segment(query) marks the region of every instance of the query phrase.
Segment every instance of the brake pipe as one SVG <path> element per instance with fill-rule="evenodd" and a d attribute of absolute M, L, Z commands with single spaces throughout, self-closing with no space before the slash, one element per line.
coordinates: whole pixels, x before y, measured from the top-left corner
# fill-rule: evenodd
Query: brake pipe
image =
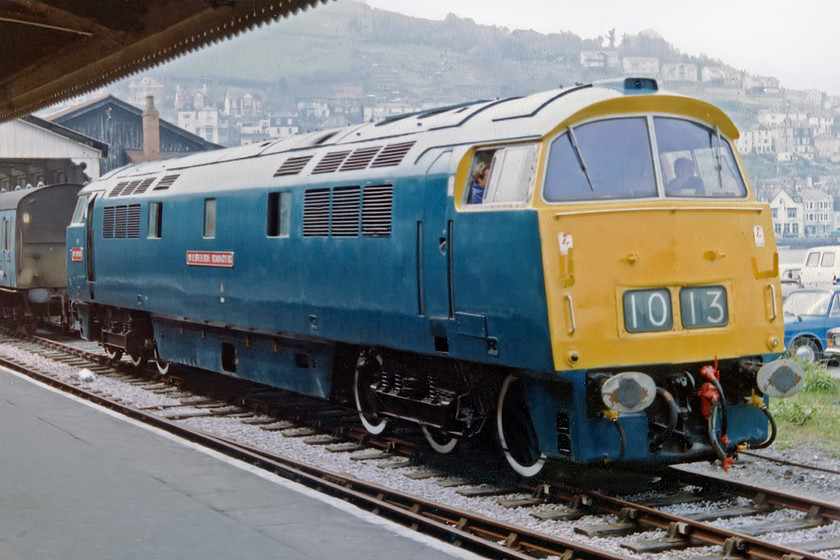
<path fill-rule="evenodd" d="M 706 365 L 701 370 L 701 376 L 705 378 L 708 382 L 712 384 L 716 390 L 719 398 L 714 401 L 719 401 L 721 408 L 721 432 L 722 436 L 726 436 L 728 429 L 727 407 L 725 401 L 725 395 L 719 381 L 720 373 L 717 366 L 717 359 L 715 359 L 715 366 Z"/>
<path fill-rule="evenodd" d="M 760 409 L 766 416 L 770 424 L 771 432 L 765 441 L 757 444 L 750 444 L 750 449 L 761 449 L 769 447 L 774 441 L 777 435 L 777 426 L 774 417 L 766 405 L 763 398 L 759 396 L 753 391 L 751 398 L 749 400 L 750 405 Z"/>
<path fill-rule="evenodd" d="M 658 397 L 662 398 L 668 406 L 669 412 L 668 424 L 663 432 L 655 438 L 651 443 L 654 448 L 660 448 L 664 442 L 675 430 L 678 419 L 679 409 L 672 395 L 665 388 L 657 387 L 656 393 Z"/>
<path fill-rule="evenodd" d="M 603 416 L 615 426 L 619 436 L 621 445 L 620 452 L 615 461 L 620 461 L 625 457 L 627 445 L 626 439 L 626 435 L 623 428 L 618 420 L 621 412 L 611 409 L 604 409 L 602 412 Z"/>

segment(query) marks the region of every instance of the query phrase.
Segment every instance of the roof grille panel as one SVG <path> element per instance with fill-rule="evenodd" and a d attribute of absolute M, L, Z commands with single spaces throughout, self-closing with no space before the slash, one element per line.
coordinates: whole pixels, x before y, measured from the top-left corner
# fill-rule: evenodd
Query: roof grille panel
<path fill-rule="evenodd" d="M 123 188 L 129 183 L 126 181 L 118 183 L 110 192 L 109 191 L 108 197 L 114 197 L 119 196 L 120 192 L 124 189 Z"/>
<path fill-rule="evenodd" d="M 277 170 L 274 174 L 273 177 L 287 176 L 291 176 L 299 174 L 310 160 L 312 159 L 313 155 L 309 155 L 305 156 L 301 156 L 288 158 Z"/>
<path fill-rule="evenodd" d="M 392 144 L 385 147 L 378 155 L 371 165 L 372 168 L 390 167 L 399 165 L 407 153 L 414 144 L 414 141 L 396 144 Z"/>
<path fill-rule="evenodd" d="M 164 190 L 168 189 L 174 184 L 175 180 L 177 180 L 180 175 L 177 174 L 165 176 L 161 179 L 153 189 L 153 191 Z"/>
<path fill-rule="evenodd" d="M 366 169 L 368 165 L 379 152 L 381 148 L 379 145 L 375 147 L 370 147 L 357 149 L 352 154 L 344 163 L 341 167 L 340 171 L 346 171 L 361 170 Z"/>
<path fill-rule="evenodd" d="M 137 195 L 138 194 L 142 194 L 146 192 L 151 185 L 155 181 L 156 177 L 152 177 L 143 180 L 141 184 L 136 188 L 133 194 Z"/>
<path fill-rule="evenodd" d="M 132 194 L 141 183 L 141 180 L 136 180 L 129 183 L 119 194 L 119 196 L 127 196 Z"/>
<path fill-rule="evenodd" d="M 362 235 L 372 237 L 387 237 L 391 235 L 392 225 L 392 214 L 393 188 L 390 184 L 389 185 L 373 186 L 366 187 L 363 194 L 362 213 Z"/>
<path fill-rule="evenodd" d="M 312 174 L 330 173 L 336 171 L 345 159 L 350 153 L 349 149 L 348 151 L 334 152 L 330 152 L 325 155 L 312 171 Z"/>
<path fill-rule="evenodd" d="M 327 237 L 329 233 L 330 209 L 330 189 L 311 189 L 306 191 L 304 198 L 303 221 L 303 237 Z"/>
<path fill-rule="evenodd" d="M 359 186 L 351 186 L 349 187 L 338 187 L 333 190 L 331 224 L 330 231 L 332 237 L 359 237 L 359 224 L 361 204 L 360 196 L 361 190 Z"/>

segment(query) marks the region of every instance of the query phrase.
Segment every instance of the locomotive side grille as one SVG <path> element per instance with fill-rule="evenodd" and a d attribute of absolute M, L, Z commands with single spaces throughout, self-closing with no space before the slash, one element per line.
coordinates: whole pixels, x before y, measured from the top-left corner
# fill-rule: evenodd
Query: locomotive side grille
<path fill-rule="evenodd" d="M 288 176 L 298 175 L 312 158 L 312 155 L 293 157 L 286 160 L 277 170 L 274 174 L 273 177 Z"/>
<path fill-rule="evenodd" d="M 407 153 L 414 144 L 414 142 L 403 142 L 405 143 L 394 144 L 386 146 L 378 155 L 371 165 L 372 168 L 378 168 L 395 166 L 399 165 Z"/>
<path fill-rule="evenodd" d="M 115 207 L 114 226 L 114 234 L 115 238 L 125 238 L 127 234 L 127 226 L 128 218 L 127 220 L 128 209 L 126 205 L 123 205 Z"/>
<path fill-rule="evenodd" d="M 140 237 L 140 204 L 133 204 L 128 206 L 126 234 L 126 238 L 137 239 Z"/>
<path fill-rule="evenodd" d="M 340 171 L 344 172 L 345 171 L 362 170 L 366 168 L 371 161 L 380 151 L 381 147 L 377 146 L 375 147 L 361 148 L 354 151 L 351 156 L 347 159 L 341 167 Z"/>
<path fill-rule="evenodd" d="M 329 233 L 330 209 L 330 189 L 311 189 L 306 191 L 304 199 L 303 220 L 303 237 L 327 237 Z"/>
<path fill-rule="evenodd" d="M 147 191 L 155 179 L 154 177 L 150 178 L 144 179 L 140 185 L 135 189 L 133 194 L 141 194 Z"/>
<path fill-rule="evenodd" d="M 109 192 L 108 197 L 115 197 L 119 195 L 119 194 L 128 183 L 127 181 L 125 182 L 121 182 L 119 183 Z"/>
<path fill-rule="evenodd" d="M 136 239 L 140 237 L 140 214 L 141 206 L 138 204 L 130 205 L 106 206 L 103 210 L 103 216 L 102 235 L 103 239 L 125 239 L 127 238 Z"/>
<path fill-rule="evenodd" d="M 392 185 L 383 185 L 381 186 L 372 186 L 366 187 L 363 194 L 362 217 L 362 236 L 383 237 L 390 236 L 392 225 L 392 212 L 393 190 Z"/>
<path fill-rule="evenodd" d="M 315 167 L 311 173 L 314 174 L 330 173 L 336 171 L 345 159 L 350 153 L 349 149 L 348 151 L 332 152 L 327 153 Z"/>
<path fill-rule="evenodd" d="M 114 238 L 114 222 L 115 206 L 106 206 L 103 210 L 103 216 L 102 235 L 103 239 L 107 239 Z"/>
<path fill-rule="evenodd" d="M 333 189 L 332 210 L 332 215 L 330 231 L 332 237 L 358 237 L 359 233 L 360 203 L 360 187 L 356 186 L 342 187 Z"/>
<path fill-rule="evenodd" d="M 154 188 L 153 191 L 161 190 L 165 190 L 171 187 L 179 176 L 180 175 L 177 174 L 165 176 L 160 180 Z"/>

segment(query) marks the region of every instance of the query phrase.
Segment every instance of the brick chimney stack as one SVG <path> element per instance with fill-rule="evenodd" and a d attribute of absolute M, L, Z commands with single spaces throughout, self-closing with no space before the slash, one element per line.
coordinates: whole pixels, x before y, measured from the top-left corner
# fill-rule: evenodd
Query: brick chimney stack
<path fill-rule="evenodd" d="M 143 145 L 144 161 L 150 161 L 160 159 L 160 125 L 159 112 L 154 106 L 154 100 L 152 95 L 146 95 L 146 106 L 142 114 L 143 138 Z"/>

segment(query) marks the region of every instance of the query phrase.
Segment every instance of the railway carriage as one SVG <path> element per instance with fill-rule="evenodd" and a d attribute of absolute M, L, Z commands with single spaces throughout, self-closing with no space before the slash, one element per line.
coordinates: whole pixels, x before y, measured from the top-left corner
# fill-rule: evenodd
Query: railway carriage
<path fill-rule="evenodd" d="M 718 108 L 701 101 L 660 91 L 655 80 L 628 79 L 550 91 L 525 97 L 463 104 L 363 125 L 118 169 L 84 188 L 68 231 L 68 287 L 86 339 L 99 341 L 114 358 L 126 353 L 135 364 L 154 358 L 161 369 L 180 363 L 355 405 L 367 430 L 378 434 L 392 422 L 415 422 L 437 452 L 450 452 L 460 439 L 493 430 L 511 467 L 522 476 L 537 476 L 548 462 L 654 464 L 732 457 L 738 446 L 769 444 L 766 398 L 793 395 L 802 384 L 802 368 L 778 357 L 784 349 L 778 264 L 769 207 L 754 200 L 733 145 L 738 130 Z M 489 168 L 480 203 L 474 202 L 473 170 Z"/>
<path fill-rule="evenodd" d="M 81 184 L 55 184 L 0 193 L 0 312 L 3 318 L 19 327 L 30 330 L 40 323 L 50 323 L 68 328 L 70 320 L 66 289 L 65 229 L 70 221 Z"/>

